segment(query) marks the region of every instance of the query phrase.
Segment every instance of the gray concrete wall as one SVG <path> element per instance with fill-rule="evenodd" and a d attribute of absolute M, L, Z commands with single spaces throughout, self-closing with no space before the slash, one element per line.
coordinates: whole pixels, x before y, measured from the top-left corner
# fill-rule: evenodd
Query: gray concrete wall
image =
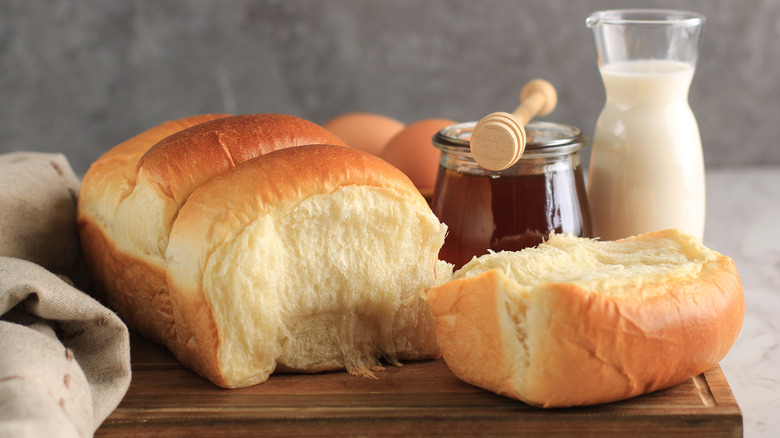
<path fill-rule="evenodd" d="M 707 166 L 780 164 L 780 0 L 579 1 L 543 0 L 319 0 L 258 1 L 0 0 L 0 153 L 17 150 L 59 151 L 66 154 L 78 173 L 83 173 L 91 162 L 111 146 L 165 120 L 205 112 L 284 112 L 321 122 L 340 113 L 359 110 L 380 113 L 408 122 L 432 116 L 471 121 L 493 111 L 514 109 L 520 85 L 533 77 L 547 77 L 559 89 L 559 108 L 547 119 L 579 126 L 590 136 L 604 99 L 590 31 L 584 27 L 585 17 L 595 10 L 620 7 L 671 7 L 703 12 L 708 18 L 698 67 L 689 99 L 700 124 Z"/>

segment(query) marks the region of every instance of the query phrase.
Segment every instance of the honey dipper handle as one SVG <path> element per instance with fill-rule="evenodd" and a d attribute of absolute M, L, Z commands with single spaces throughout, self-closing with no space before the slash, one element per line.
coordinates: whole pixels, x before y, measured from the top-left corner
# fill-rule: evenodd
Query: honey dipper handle
<path fill-rule="evenodd" d="M 470 143 L 470 149 L 473 157 L 480 166 L 486 169 L 496 171 L 505 169 L 515 164 L 523 154 L 526 142 L 526 135 L 524 127 L 533 117 L 547 115 L 557 106 L 557 93 L 554 87 L 547 81 L 540 79 L 535 79 L 527 83 L 522 89 L 520 95 L 521 104 L 511 113 L 500 112 L 492 113 L 484 117 L 477 123 L 472 131 Z"/>
<path fill-rule="evenodd" d="M 541 79 L 535 79 L 528 82 L 522 89 L 520 93 L 520 105 L 512 112 L 524 126 L 533 118 L 537 116 L 544 116 L 551 113 L 555 108 L 557 104 L 557 93 L 553 85 L 548 81 Z"/>

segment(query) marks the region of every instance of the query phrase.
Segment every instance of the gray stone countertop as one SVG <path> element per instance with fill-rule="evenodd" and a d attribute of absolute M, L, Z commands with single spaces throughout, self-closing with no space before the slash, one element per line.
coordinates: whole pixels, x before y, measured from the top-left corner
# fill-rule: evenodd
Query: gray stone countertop
<path fill-rule="evenodd" d="M 742 280 L 746 301 L 746 314 L 741 333 L 732 349 L 722 361 L 721 366 L 743 415 L 744 437 L 780 437 L 780 350 L 777 345 L 780 338 L 780 237 L 780 167 L 707 168 L 707 221 L 704 239 L 705 245 L 733 259 Z"/>

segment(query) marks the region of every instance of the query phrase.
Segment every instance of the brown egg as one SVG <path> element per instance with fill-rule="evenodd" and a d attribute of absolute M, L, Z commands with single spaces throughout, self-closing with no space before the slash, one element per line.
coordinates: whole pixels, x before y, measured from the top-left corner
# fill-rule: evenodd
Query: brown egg
<path fill-rule="evenodd" d="M 447 119 L 436 118 L 420 120 L 409 125 L 389 141 L 379 156 L 404 172 L 424 195 L 432 193 L 435 184 L 440 158 L 440 151 L 433 145 L 432 140 L 433 135 L 444 127 L 457 123 Z"/>
<path fill-rule="evenodd" d="M 376 114 L 361 112 L 353 112 L 338 116 L 324 123 L 323 127 L 342 139 L 345 143 L 354 148 L 378 155 L 390 139 L 404 129 L 405 124 L 392 118 Z"/>

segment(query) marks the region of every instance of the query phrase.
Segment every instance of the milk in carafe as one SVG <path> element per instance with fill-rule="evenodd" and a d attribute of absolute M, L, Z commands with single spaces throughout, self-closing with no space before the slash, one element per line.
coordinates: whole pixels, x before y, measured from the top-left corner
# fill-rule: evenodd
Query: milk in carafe
<path fill-rule="evenodd" d="M 704 17 L 699 14 L 684 11 L 643 9 L 627 9 L 595 12 L 585 22 L 592 29 L 596 45 L 598 65 L 606 92 L 606 102 L 596 123 L 588 177 L 588 190 L 594 236 L 609 240 L 670 228 L 676 228 L 701 238 L 704 232 L 705 212 L 705 181 L 701 142 L 697 122 L 688 103 L 688 91 L 694 74 Z"/>
<path fill-rule="evenodd" d="M 589 176 L 589 194 L 595 235 L 609 240 L 666 228 L 678 228 L 701 238 L 704 230 L 705 192 L 703 159 L 698 126 L 687 100 L 689 86 L 695 69 L 686 63 L 660 60 L 638 60 L 610 64 L 600 68 L 607 95 L 607 101 L 598 119 L 595 131 Z"/>

